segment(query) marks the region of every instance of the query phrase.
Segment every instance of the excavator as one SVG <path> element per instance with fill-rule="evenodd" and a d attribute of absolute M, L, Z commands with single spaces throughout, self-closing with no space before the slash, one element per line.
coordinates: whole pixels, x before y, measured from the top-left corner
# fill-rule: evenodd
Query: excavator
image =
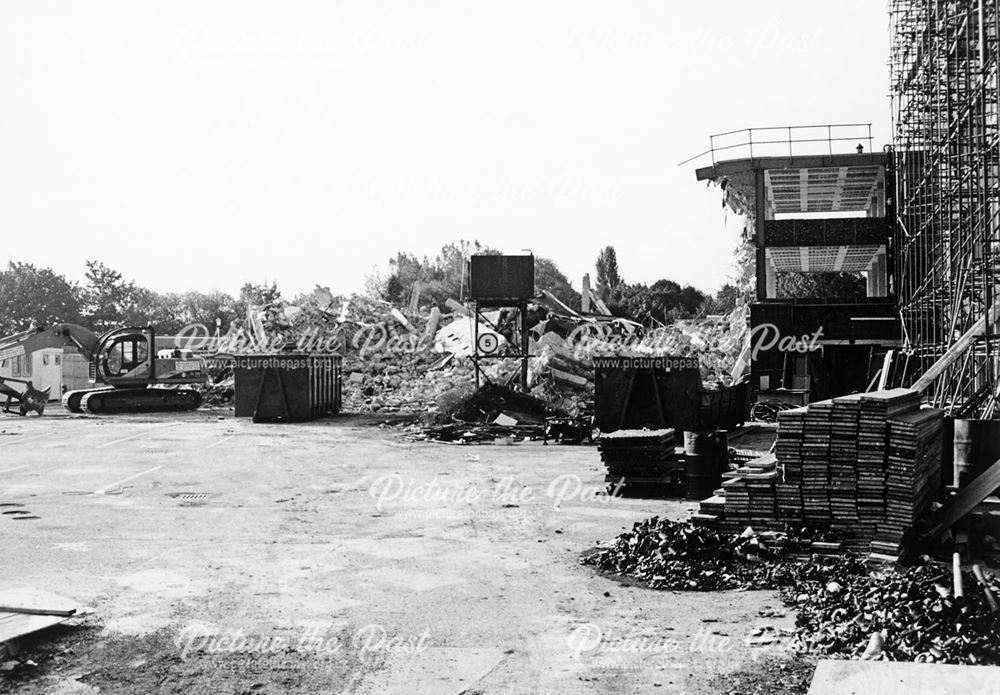
<path fill-rule="evenodd" d="M 100 336 L 96 348 L 90 351 L 89 381 L 94 387 L 68 391 L 62 397 L 63 406 L 70 412 L 96 414 L 171 412 L 193 410 L 199 407 L 202 399 L 199 391 L 185 386 L 210 383 L 206 362 L 181 349 L 157 351 L 154 328 L 147 326 L 114 329 Z"/>

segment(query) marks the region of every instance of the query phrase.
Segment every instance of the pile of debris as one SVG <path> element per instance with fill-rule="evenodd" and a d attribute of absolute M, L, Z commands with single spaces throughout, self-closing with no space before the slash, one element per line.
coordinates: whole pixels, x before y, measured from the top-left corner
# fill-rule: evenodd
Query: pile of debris
<path fill-rule="evenodd" d="M 620 535 L 611 546 L 585 557 L 582 561 L 610 573 L 638 580 L 651 588 L 700 591 L 734 589 L 781 589 L 784 601 L 798 610 L 795 644 L 804 651 L 852 657 L 1000 665 L 1000 613 L 995 609 L 1000 583 L 976 567 L 974 572 L 960 571 L 961 580 L 952 588 L 952 570 L 925 557 L 918 565 L 906 569 L 886 568 L 873 571 L 854 554 L 824 556 L 806 554 L 816 540 L 831 541 L 831 537 L 804 529 L 791 534 L 765 533 L 724 534 L 699 526 L 654 517 L 635 524 L 631 532 Z"/>
<path fill-rule="evenodd" d="M 544 437 L 547 417 L 551 415 L 551 410 L 546 404 L 531 396 L 494 384 L 486 384 L 481 388 L 458 398 L 441 399 L 436 417 L 438 425 L 425 428 L 419 438 L 467 443 L 495 440 L 502 437 L 518 439 L 530 438 L 535 439 Z"/>
<path fill-rule="evenodd" d="M 783 562 L 783 558 L 792 554 L 809 552 L 814 542 L 825 542 L 835 540 L 830 534 L 804 527 L 792 533 L 766 532 L 758 534 L 749 529 L 741 534 L 721 533 L 699 525 L 653 517 L 634 524 L 632 531 L 619 535 L 612 545 L 585 557 L 583 563 L 597 566 L 600 570 L 636 579 L 654 589 L 708 591 L 734 589 L 771 589 L 795 584 L 803 575 L 816 571 L 807 564 Z M 835 558 L 853 572 L 864 572 L 864 565 L 851 555 Z"/>
<path fill-rule="evenodd" d="M 236 322 L 222 342 L 252 352 L 311 351 L 335 352 L 343 356 L 345 410 L 367 412 L 398 412 L 438 413 L 440 400 L 455 389 L 466 395 L 476 376 L 471 359 L 476 318 L 467 308 L 450 299 L 446 310 L 413 304 L 404 308 L 362 296 L 336 297 L 326 288 L 320 287 L 291 304 L 275 296 L 250 309 L 243 326 Z M 605 315 L 583 316 L 544 295 L 528 311 L 535 321 L 529 332 L 529 386 L 531 395 L 555 411 L 577 416 L 581 405 L 594 397 L 593 357 L 611 355 L 651 355 L 698 356 L 706 387 L 731 384 L 744 374 L 748 307 L 741 306 L 728 315 L 684 320 L 646 331 L 639 324 Z M 501 385 L 519 373 L 520 362 L 514 357 L 483 362 L 485 378 Z M 486 315 L 478 330 L 497 333 L 501 355 L 519 337 L 496 332 L 494 326 L 503 325 L 501 310 Z M 224 402 L 229 395 L 225 386 L 212 390 L 210 403 Z"/>
<path fill-rule="evenodd" d="M 532 424 L 541 425 L 550 411 L 546 404 L 528 395 L 494 384 L 488 384 L 459 400 L 438 414 L 438 419 L 443 422 L 455 420 L 466 422 L 495 422 L 508 425 L 523 424 Z"/>
<path fill-rule="evenodd" d="M 702 382 L 706 388 L 730 386 L 742 379 L 748 366 L 748 307 L 742 304 L 727 315 L 678 320 L 673 323 L 646 330 L 630 322 L 586 319 L 580 318 L 570 331 L 565 330 L 566 318 L 556 324 L 557 330 L 546 331 L 550 322 L 543 322 L 536 330 L 540 335 L 532 344 L 531 354 L 535 356 L 531 369 L 537 383 L 593 391 L 593 358 L 605 356 L 653 356 L 696 357 L 699 361 Z"/>
<path fill-rule="evenodd" d="M 235 380 L 231 368 L 227 374 L 216 379 L 212 385 L 201 389 L 202 398 L 202 402 L 207 405 L 219 407 L 232 406 L 235 398 Z"/>
<path fill-rule="evenodd" d="M 841 575 L 825 585 L 815 582 L 785 592 L 786 602 L 797 607 L 798 643 L 805 651 L 850 657 L 883 658 L 895 661 L 925 661 L 958 664 L 1000 665 L 1000 612 L 996 612 L 995 597 L 1000 587 L 995 578 L 988 580 L 981 570 L 962 572 L 961 586 L 968 587 L 955 594 L 952 570 L 923 557 L 920 564 L 902 571 L 890 570 L 861 575 Z"/>

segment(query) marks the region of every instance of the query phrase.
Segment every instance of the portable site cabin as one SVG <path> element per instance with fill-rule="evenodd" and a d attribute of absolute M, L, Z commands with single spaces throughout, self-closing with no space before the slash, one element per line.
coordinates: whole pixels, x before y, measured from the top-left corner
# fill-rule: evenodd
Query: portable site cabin
<path fill-rule="evenodd" d="M 88 387 L 89 364 L 90 358 L 97 345 L 98 337 L 92 331 L 76 324 L 60 323 L 47 327 L 27 331 L 0 339 L 0 379 L 4 377 L 31 381 L 36 389 L 43 390 L 50 386 L 50 400 L 59 400 L 66 391 Z"/>

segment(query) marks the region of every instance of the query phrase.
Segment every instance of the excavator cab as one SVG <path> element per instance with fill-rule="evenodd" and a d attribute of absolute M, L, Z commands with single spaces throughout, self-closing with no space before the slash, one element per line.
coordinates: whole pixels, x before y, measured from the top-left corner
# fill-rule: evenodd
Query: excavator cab
<path fill-rule="evenodd" d="M 149 383 L 153 375 L 153 363 L 150 357 L 151 353 L 150 346 L 155 339 L 151 331 L 131 329 L 120 329 L 104 336 L 98 351 L 97 366 L 97 377 L 98 381 L 112 385 L 120 384 Z"/>

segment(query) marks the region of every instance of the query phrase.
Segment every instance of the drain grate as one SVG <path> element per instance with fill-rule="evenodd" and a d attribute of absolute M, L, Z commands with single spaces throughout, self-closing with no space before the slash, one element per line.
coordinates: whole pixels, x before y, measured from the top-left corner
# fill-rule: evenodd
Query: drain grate
<path fill-rule="evenodd" d="M 170 498 L 186 501 L 196 501 L 208 499 L 211 493 L 199 492 L 172 492 L 167 494 Z"/>

